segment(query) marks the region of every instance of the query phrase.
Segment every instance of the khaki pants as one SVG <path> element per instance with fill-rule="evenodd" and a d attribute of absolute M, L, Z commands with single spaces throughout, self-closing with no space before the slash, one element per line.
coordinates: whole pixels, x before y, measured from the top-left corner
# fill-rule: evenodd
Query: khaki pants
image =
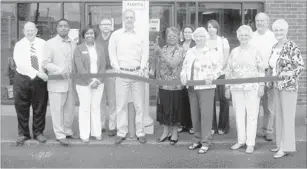
<path fill-rule="evenodd" d="M 57 139 L 62 139 L 67 137 L 65 136 L 68 136 L 73 135 L 72 126 L 74 118 L 75 102 L 74 96 L 74 91 L 72 87 L 72 84 L 70 82 L 70 86 L 68 92 L 49 92 L 49 96 L 50 108 L 52 118 L 53 128 L 56 138 Z"/>
<path fill-rule="evenodd" d="M 127 79 L 120 78 L 116 78 L 116 102 L 117 124 L 117 135 L 121 137 L 125 137 L 128 132 L 128 99 L 130 91 L 131 91 L 131 96 L 134 104 L 135 110 L 135 118 L 136 134 L 137 138 L 145 135 L 144 128 L 144 122 L 143 117 L 144 109 L 143 111 L 144 103 L 144 97 L 145 83 L 143 82 Z M 138 75 L 140 71 L 130 72 L 126 72 L 125 70 L 125 73 L 129 73 L 131 74 Z"/>
<path fill-rule="evenodd" d="M 105 92 L 103 94 L 101 106 L 101 125 L 102 129 L 105 129 L 105 123 L 107 114 L 109 115 L 108 120 L 109 118 L 109 130 L 115 130 L 116 128 L 116 106 L 115 87 L 115 78 L 114 77 L 106 79 L 104 89 Z M 113 70 L 108 70 L 105 72 L 109 73 L 114 72 Z"/>
<path fill-rule="evenodd" d="M 286 152 L 291 152 L 296 151 L 295 130 L 295 118 L 297 99 L 297 92 L 284 91 L 274 90 L 275 96 L 275 102 L 276 124 L 276 144 L 278 148 Z"/>

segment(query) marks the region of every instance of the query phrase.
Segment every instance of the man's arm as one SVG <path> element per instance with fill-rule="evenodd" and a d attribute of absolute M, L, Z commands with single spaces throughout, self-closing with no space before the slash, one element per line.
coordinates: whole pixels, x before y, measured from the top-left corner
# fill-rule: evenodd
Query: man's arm
<path fill-rule="evenodd" d="M 27 72 L 28 75 L 29 73 L 30 78 L 33 79 L 35 78 L 38 72 L 38 71 L 31 66 L 25 64 L 24 55 L 22 48 L 23 47 L 19 44 L 21 43 L 17 43 L 14 48 L 13 56 L 14 62 L 15 60 L 16 67 L 19 71 L 23 72 Z"/>
<path fill-rule="evenodd" d="M 53 63 L 53 61 L 54 57 L 53 52 L 50 46 L 52 46 L 52 44 L 51 43 L 47 41 L 45 44 L 44 49 L 44 56 L 42 64 L 42 67 L 48 71 L 48 74 L 61 74 L 63 70 L 63 68 L 61 68 Z"/>
<path fill-rule="evenodd" d="M 111 64 L 111 65 L 114 69 L 118 70 L 120 69 L 117 56 L 117 38 L 118 40 L 117 32 L 114 32 L 111 36 L 109 42 L 109 47 L 108 45 L 109 52 L 109 56 Z"/>

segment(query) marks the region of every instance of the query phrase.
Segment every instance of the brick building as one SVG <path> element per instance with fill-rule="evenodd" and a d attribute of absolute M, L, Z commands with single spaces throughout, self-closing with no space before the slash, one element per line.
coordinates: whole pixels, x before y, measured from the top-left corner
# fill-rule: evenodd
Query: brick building
<path fill-rule="evenodd" d="M 271 24 L 275 19 L 283 18 L 287 20 L 290 26 L 288 35 L 300 48 L 306 64 L 306 0 L 150 0 L 150 8 L 149 6 L 150 19 L 160 19 L 160 32 L 151 33 L 150 36 L 158 34 L 163 37 L 165 33 L 165 29 L 170 26 L 175 26 L 182 30 L 184 25 L 191 25 L 195 27 L 204 26 L 209 19 L 215 19 L 221 24 L 221 34 L 229 40 L 231 48 L 238 45 L 235 32 L 238 27 L 243 24 L 249 24 L 255 31 L 254 18 L 258 12 L 265 12 L 271 17 Z M 114 18 L 114 30 L 120 28 L 122 24 L 121 18 L 122 14 L 122 0 L 56 0 L 52 1 L 44 0 L 34 0 L 30 1 L 18 0 L 1 0 L 1 87 L 6 86 L 9 81 L 7 75 L 7 58 L 12 55 L 13 44 L 22 38 L 22 27 L 25 22 L 31 20 L 42 26 L 37 35 L 47 40 L 55 35 L 54 25 L 55 21 L 63 17 L 71 21 L 72 28 L 81 30 L 85 25 L 90 24 L 97 25 L 101 16 Z M 303 105 L 307 105 L 306 91 L 307 85 L 306 81 L 307 76 L 306 69 L 300 79 L 298 104 Z M 155 97 L 154 85 L 151 91 L 152 98 Z"/>

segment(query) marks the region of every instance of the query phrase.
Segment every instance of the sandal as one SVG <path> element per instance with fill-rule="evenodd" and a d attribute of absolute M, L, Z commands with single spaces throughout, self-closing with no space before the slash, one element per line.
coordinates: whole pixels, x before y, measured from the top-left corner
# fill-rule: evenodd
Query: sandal
<path fill-rule="evenodd" d="M 197 145 L 197 143 L 193 143 L 193 144 L 189 146 L 189 150 L 194 150 L 198 148 L 202 147 L 202 144 L 198 143 Z"/>
<path fill-rule="evenodd" d="M 169 133 L 168 136 L 167 136 L 164 138 L 163 139 L 159 138 L 155 141 L 159 143 L 160 142 L 164 142 L 167 138 L 169 141 L 171 137 L 171 133 Z"/>
<path fill-rule="evenodd" d="M 171 145 L 175 145 L 178 141 L 178 140 L 179 139 L 175 140 L 170 139 L 170 143 Z"/>
<path fill-rule="evenodd" d="M 208 150 L 210 148 L 203 146 L 199 149 L 198 153 L 201 154 L 205 154 Z"/>

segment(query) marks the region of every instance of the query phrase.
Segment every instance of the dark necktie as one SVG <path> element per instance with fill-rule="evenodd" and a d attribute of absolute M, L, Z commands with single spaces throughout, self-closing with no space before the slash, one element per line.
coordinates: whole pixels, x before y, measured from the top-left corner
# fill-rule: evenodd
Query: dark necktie
<path fill-rule="evenodd" d="M 34 46 L 34 42 L 33 44 L 32 42 L 30 50 L 31 56 L 31 65 L 34 69 L 39 70 L 38 59 L 36 55 L 36 50 Z"/>

